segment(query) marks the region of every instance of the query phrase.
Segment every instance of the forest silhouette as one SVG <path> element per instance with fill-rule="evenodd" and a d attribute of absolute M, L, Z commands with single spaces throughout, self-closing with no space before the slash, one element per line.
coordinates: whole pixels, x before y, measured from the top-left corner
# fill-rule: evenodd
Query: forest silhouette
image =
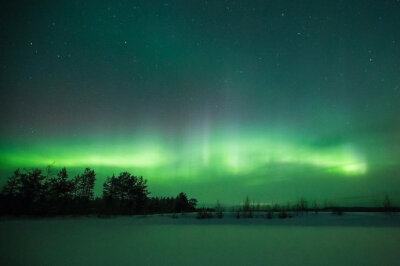
<path fill-rule="evenodd" d="M 103 197 L 94 197 L 94 189 L 96 178 L 96 174 L 94 170 L 86 168 L 83 173 L 79 174 L 72 178 L 69 178 L 66 168 L 62 168 L 56 175 L 51 174 L 50 169 L 44 171 L 37 169 L 24 170 L 18 169 L 9 178 L 0 193 L 0 214 L 5 215 L 65 215 L 72 214 L 78 215 L 93 214 L 116 215 L 148 214 L 157 213 L 172 213 L 191 212 L 196 210 L 197 199 L 188 199 L 187 195 L 182 192 L 175 197 L 149 197 L 150 193 L 147 188 L 147 180 L 142 177 L 138 177 L 127 172 L 123 172 L 116 176 L 114 175 L 107 178 L 103 185 Z"/>
<path fill-rule="evenodd" d="M 107 177 L 103 185 L 103 192 L 101 197 L 94 197 L 94 188 L 96 181 L 96 172 L 88 167 L 82 173 L 70 178 L 65 167 L 54 174 L 50 166 L 44 171 L 38 168 L 30 169 L 18 169 L 10 176 L 0 192 L 0 215 L 33 215 L 44 216 L 67 215 L 127 215 L 172 213 L 172 218 L 177 218 L 177 213 L 193 212 L 197 211 L 197 219 L 222 218 L 226 209 L 217 201 L 216 207 L 205 207 L 197 208 L 197 199 L 188 197 L 183 191 L 175 197 L 150 197 L 146 179 L 133 175 L 128 172 L 122 172 L 117 176 Z M 319 205 L 314 200 L 310 206 L 305 198 L 300 198 L 297 203 L 282 205 L 263 205 L 251 202 L 248 196 L 240 206 L 233 206 L 229 210 L 237 218 L 252 218 L 261 216 L 268 219 L 276 217 L 281 219 L 290 218 L 294 215 L 299 215 L 311 213 L 317 214 L 321 211 L 329 211 L 335 215 L 341 215 L 345 212 L 358 211 L 391 213 L 395 211 L 399 211 L 399 207 L 394 207 L 389 197 L 385 196 L 381 207 L 345 207 L 332 204 Z"/>

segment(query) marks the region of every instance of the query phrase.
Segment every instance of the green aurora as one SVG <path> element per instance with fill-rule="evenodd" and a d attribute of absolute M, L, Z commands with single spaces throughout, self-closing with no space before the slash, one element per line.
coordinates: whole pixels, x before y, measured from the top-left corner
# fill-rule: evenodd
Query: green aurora
<path fill-rule="evenodd" d="M 139 136 L 131 137 L 137 141 L 123 140 L 116 142 L 106 140 L 88 144 L 83 143 L 65 142 L 48 143 L 42 142 L 27 151 L 25 147 L 17 147 L 8 150 L 4 148 L 1 160 L 10 166 L 17 167 L 45 166 L 52 165 L 59 167 L 104 167 L 121 169 L 126 168 L 135 170 L 138 174 L 154 178 L 166 179 L 175 177 L 184 178 L 199 178 L 206 173 L 212 176 L 222 175 L 259 174 L 268 170 L 269 165 L 280 164 L 309 166 L 317 169 L 324 173 L 334 173 L 345 176 L 361 176 L 366 174 L 368 170 L 368 165 L 363 155 L 354 147 L 350 144 L 346 144 L 324 148 L 319 148 L 302 145 L 288 139 L 277 138 L 266 135 L 262 136 L 254 136 L 246 134 L 237 137 L 215 136 L 201 136 L 185 141 L 184 145 L 175 146 L 159 138 L 149 138 L 143 139 Z"/>
<path fill-rule="evenodd" d="M 295 201 L 301 197 L 350 205 L 380 205 L 385 194 L 400 203 L 400 22 L 400 3 L 396 1 L 338 1 L 334 0 L 280 1 L 90 1 L 26 1 L 23 6 L 17 1 L 9 1 L 0 10 L 4 27 L 0 29 L 0 125 L 0 185 L 18 168 L 40 167 L 67 168 L 71 177 L 89 166 L 97 172 L 96 194 L 100 195 L 106 177 L 126 170 L 146 178 L 153 196 L 172 196 L 183 191 L 205 203 L 213 204 L 217 201 L 228 204 L 238 203 L 247 196 L 258 202 L 282 202 Z"/>
<path fill-rule="evenodd" d="M 101 194 L 101 184 L 106 177 L 121 171 L 130 171 L 149 180 L 149 185 L 155 195 L 165 195 L 174 194 L 183 189 L 195 195 L 200 195 L 205 203 L 219 199 L 229 203 L 237 203 L 249 193 L 254 193 L 259 202 L 278 202 L 295 200 L 301 195 L 310 196 L 319 200 L 331 200 L 348 196 L 351 191 L 358 191 L 357 187 L 348 186 L 378 181 L 375 174 L 383 169 L 385 173 L 395 163 L 384 160 L 387 155 L 381 155 L 380 161 L 372 154 L 364 153 L 366 144 L 338 142 L 321 144 L 303 137 L 284 136 L 278 132 L 258 129 L 249 133 L 223 130 L 190 134 L 181 137 L 179 142 L 176 138 L 168 138 L 152 133 L 134 135 L 117 139 L 106 139 L 102 138 L 82 140 L 22 141 L 1 145 L 1 160 L 5 169 L 9 172 L 15 168 L 34 166 L 44 168 L 50 165 L 55 169 L 66 166 L 72 175 L 86 167 L 97 169 L 98 177 L 97 193 Z M 315 191 L 311 183 L 322 188 Z M 393 191 L 393 188 L 386 188 L 386 191 Z M 365 195 L 363 190 L 358 193 Z"/>

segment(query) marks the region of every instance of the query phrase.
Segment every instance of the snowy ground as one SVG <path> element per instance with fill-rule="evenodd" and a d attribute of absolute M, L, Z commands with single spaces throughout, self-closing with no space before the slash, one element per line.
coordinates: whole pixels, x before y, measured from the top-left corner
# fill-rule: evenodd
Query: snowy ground
<path fill-rule="evenodd" d="M 400 265 L 400 215 L 387 216 L 383 214 L 347 213 L 342 216 L 333 216 L 327 213 L 322 214 L 294 217 L 287 220 L 258 218 L 248 219 L 235 219 L 233 214 L 226 214 L 224 219 L 198 220 L 189 214 L 174 220 L 168 216 L 126 217 L 101 218 L 91 217 L 32 219 L 0 219 L 0 265 L 162 265 Z"/>

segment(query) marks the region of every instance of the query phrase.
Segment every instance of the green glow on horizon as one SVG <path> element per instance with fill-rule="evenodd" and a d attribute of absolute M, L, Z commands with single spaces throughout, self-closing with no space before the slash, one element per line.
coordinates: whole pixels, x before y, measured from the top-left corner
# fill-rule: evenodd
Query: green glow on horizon
<path fill-rule="evenodd" d="M 65 166 L 72 178 L 89 166 L 97 172 L 96 192 L 100 196 L 105 177 L 125 171 L 149 180 L 149 190 L 157 196 L 173 196 L 182 191 L 193 197 L 213 203 L 237 203 L 248 195 L 253 201 L 272 202 L 297 200 L 300 196 L 320 204 L 343 197 L 360 198 L 378 195 L 400 196 L 400 36 L 399 1 L 333 1 L 313 1 L 304 5 L 294 1 L 176 1 L 168 5 L 155 1 L 85 1 L 84 5 L 69 1 L 27 1 L 22 7 L 14 1 L 2 6 L 4 31 L 2 55 L 2 78 L 0 124 L 0 189 L 16 168 L 26 168 L 54 166 L 53 173 Z"/>
<path fill-rule="evenodd" d="M 120 169 L 124 168 L 136 170 L 153 178 L 167 178 L 172 177 L 189 178 L 196 178 L 207 172 L 208 176 L 217 175 L 238 175 L 261 174 L 271 166 L 276 165 L 289 165 L 295 167 L 311 167 L 326 173 L 334 173 L 344 176 L 360 176 L 366 174 L 368 170 L 367 162 L 359 152 L 350 144 L 336 146 L 325 148 L 306 146 L 289 139 L 243 134 L 239 137 L 233 137 L 222 134 L 207 138 L 194 136 L 187 140 L 181 145 L 173 145 L 165 141 L 151 139 L 110 141 L 102 141 L 97 143 L 81 144 L 70 142 L 40 143 L 36 146 L 28 148 L 18 147 L 9 148 L 3 145 L 1 158 L 3 166 L 16 167 L 41 167 L 55 163 L 56 167 L 104 167 Z"/>

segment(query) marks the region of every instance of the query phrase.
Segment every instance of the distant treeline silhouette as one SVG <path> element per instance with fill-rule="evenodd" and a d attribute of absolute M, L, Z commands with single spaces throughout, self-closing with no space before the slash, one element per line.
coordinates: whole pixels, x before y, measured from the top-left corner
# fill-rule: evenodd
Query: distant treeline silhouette
<path fill-rule="evenodd" d="M 224 214 L 224 209 L 218 201 L 215 208 L 202 208 L 196 209 L 197 200 L 193 198 L 189 199 L 186 194 L 182 192 L 175 197 L 149 197 L 150 193 L 147 188 L 147 180 L 142 177 L 138 177 L 127 172 L 123 172 L 116 176 L 107 177 L 103 185 L 103 192 L 102 197 L 94 198 L 94 190 L 96 175 L 94 170 L 87 168 L 81 174 L 69 179 L 66 168 L 63 168 L 54 175 L 49 166 L 46 171 L 40 169 L 16 170 L 9 178 L 0 193 L 0 215 L 85 215 L 89 214 L 106 215 L 123 215 L 169 213 L 180 213 L 197 211 L 197 218 L 202 219 L 215 217 L 222 218 Z M 232 207 L 229 211 L 237 218 L 246 218 L 263 217 L 270 219 L 274 217 L 283 218 L 289 218 L 311 212 L 317 214 L 321 211 L 329 211 L 336 215 L 341 215 L 345 212 L 359 211 L 366 212 L 399 212 L 400 208 L 394 206 L 388 196 L 386 196 L 381 207 L 344 207 L 330 203 L 325 203 L 323 207 L 319 206 L 315 200 L 310 206 L 305 198 L 301 198 L 295 203 L 283 205 L 264 205 L 252 202 L 247 197 L 241 206 Z"/>
<path fill-rule="evenodd" d="M 250 201 L 249 197 L 246 197 L 242 204 L 225 208 L 218 201 L 214 208 L 204 207 L 197 209 L 197 219 L 205 219 L 216 218 L 220 219 L 224 217 L 224 215 L 231 215 L 237 219 L 248 218 L 262 218 L 271 219 L 276 218 L 283 219 L 310 214 L 317 215 L 321 212 L 329 213 L 340 216 L 347 212 L 383 212 L 389 214 L 400 211 L 400 208 L 393 205 L 389 197 L 386 194 L 381 207 L 359 207 L 355 206 L 349 207 L 345 207 L 331 203 L 325 201 L 324 206 L 319 206 L 315 199 L 310 206 L 305 198 L 300 198 L 297 202 L 289 203 L 285 205 L 273 204 L 263 204 L 252 202 Z"/>
<path fill-rule="evenodd" d="M 176 197 L 149 197 L 149 192 L 147 188 L 147 180 L 133 175 L 127 172 L 123 172 L 116 176 L 108 177 L 103 185 L 103 196 L 94 198 L 94 187 L 96 179 L 95 171 L 87 167 L 83 173 L 79 174 L 73 178 L 69 178 L 66 168 L 62 168 L 56 175 L 51 174 L 50 168 L 45 172 L 40 169 L 21 170 L 17 169 L 9 178 L 0 193 L 0 215 L 80 215 L 93 214 L 104 215 L 168 213 L 174 213 L 191 212 L 196 210 L 197 199 L 188 199 L 186 194 L 182 192 Z"/>

